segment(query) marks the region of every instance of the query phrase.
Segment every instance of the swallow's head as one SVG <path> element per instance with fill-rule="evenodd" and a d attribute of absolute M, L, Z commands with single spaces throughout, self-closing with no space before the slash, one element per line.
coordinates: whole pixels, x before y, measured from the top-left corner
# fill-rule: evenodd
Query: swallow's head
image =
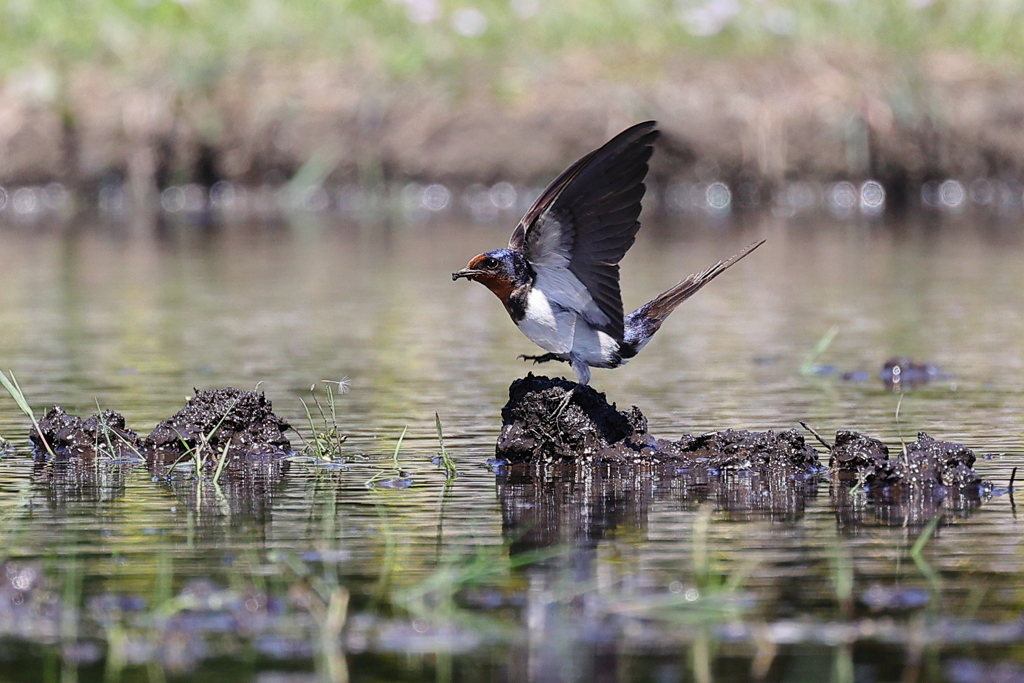
<path fill-rule="evenodd" d="M 498 296 L 501 301 L 505 303 L 516 287 L 523 283 L 528 267 L 522 255 L 509 249 L 501 249 L 483 253 L 472 258 L 465 268 L 452 274 L 452 280 L 465 278 L 479 282 L 487 287 Z"/>

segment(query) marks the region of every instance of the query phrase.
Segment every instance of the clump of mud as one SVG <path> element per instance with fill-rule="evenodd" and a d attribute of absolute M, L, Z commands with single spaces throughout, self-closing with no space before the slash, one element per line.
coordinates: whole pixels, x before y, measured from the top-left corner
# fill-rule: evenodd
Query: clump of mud
<path fill-rule="evenodd" d="M 934 380 L 943 379 L 949 376 L 944 373 L 934 364 L 917 362 L 907 357 L 894 357 L 885 361 L 879 376 L 884 383 L 893 388 L 902 386 L 911 388 L 920 385 L 926 384 Z"/>
<path fill-rule="evenodd" d="M 196 395 L 177 413 L 158 424 L 143 443 L 148 453 L 174 458 L 197 448 L 220 454 L 226 446 L 229 457 L 241 454 L 285 454 L 291 451 L 290 443 L 283 433 L 291 426 L 273 413 L 271 401 L 263 394 L 229 388 L 196 391 Z"/>
<path fill-rule="evenodd" d="M 677 441 L 657 439 L 647 433 L 647 420 L 636 406 L 623 413 L 592 387 L 531 374 L 511 384 L 508 402 L 502 410 L 503 425 L 497 446 L 497 457 L 508 462 L 546 462 L 590 460 L 605 463 L 681 463 L 711 471 L 765 469 L 785 469 L 813 472 L 820 470 L 818 453 L 804 441 L 803 436 L 792 430 L 779 433 L 726 430 L 698 436 L 686 435 Z M 568 403 L 562 404 L 571 390 Z"/>
<path fill-rule="evenodd" d="M 971 450 L 960 444 L 937 441 L 923 432 L 919 433 L 917 441 L 906 444 L 905 450 L 896 457 L 890 457 L 888 448 L 878 440 L 850 431 L 838 431 L 831 451 L 830 466 L 834 476 L 843 481 L 857 482 L 868 488 L 881 486 L 950 487 L 966 488 L 982 486 L 983 480 L 972 468 L 976 458 Z"/>
<path fill-rule="evenodd" d="M 585 385 L 578 385 L 563 379 L 554 379 L 529 373 L 526 377 L 513 382 L 509 390 L 509 400 L 502 410 L 503 425 L 497 448 L 497 456 L 508 461 L 575 459 L 581 455 L 600 454 L 601 458 L 616 460 L 633 458 L 648 448 L 650 440 L 646 435 L 647 423 L 641 412 L 634 406 L 629 413 L 618 412 L 614 404 L 609 405 L 604 395 Z M 571 391 L 571 399 L 563 406 L 566 395 Z"/>
<path fill-rule="evenodd" d="M 831 451 L 832 495 L 840 528 L 849 529 L 861 528 L 869 524 L 894 525 L 924 525 L 939 515 L 945 518 L 967 517 L 994 488 L 971 468 L 976 458 L 971 450 L 960 444 L 937 441 L 922 432 L 916 441 L 909 443 L 898 453 L 891 456 L 888 448 L 878 440 L 851 431 L 839 431 Z"/>
<path fill-rule="evenodd" d="M 38 457 L 48 456 L 47 444 L 58 458 L 72 458 L 144 456 L 155 461 L 173 461 L 196 449 L 207 462 L 227 449 L 229 463 L 240 457 L 255 459 L 285 455 L 291 452 L 291 444 L 283 433 L 291 426 L 273 413 L 271 401 L 262 394 L 230 388 L 198 391 L 182 409 L 157 425 L 149 436 L 143 439 L 126 426 L 124 417 L 111 409 L 85 419 L 71 415 L 59 406 L 53 407 L 39 423 L 39 429 L 32 428 L 29 435 Z"/>
<path fill-rule="evenodd" d="M 38 424 L 38 430 L 34 425 L 30 430 L 29 436 L 37 454 L 45 454 L 47 443 L 57 457 L 90 457 L 101 454 L 111 457 L 137 456 L 140 452 L 142 445 L 138 435 L 126 426 L 125 419 L 121 414 L 109 409 L 83 420 L 79 417 L 70 415 L 60 406 L 53 406 Z"/>

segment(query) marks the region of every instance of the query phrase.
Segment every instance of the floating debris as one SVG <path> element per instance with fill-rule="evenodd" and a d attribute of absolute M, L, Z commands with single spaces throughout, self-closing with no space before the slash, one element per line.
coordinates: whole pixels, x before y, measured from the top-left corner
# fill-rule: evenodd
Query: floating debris
<path fill-rule="evenodd" d="M 893 357 L 885 361 L 879 375 L 880 379 L 892 388 L 903 387 L 912 387 L 933 381 L 950 377 L 945 373 L 941 372 L 939 368 L 932 364 L 916 362 L 906 357 Z"/>

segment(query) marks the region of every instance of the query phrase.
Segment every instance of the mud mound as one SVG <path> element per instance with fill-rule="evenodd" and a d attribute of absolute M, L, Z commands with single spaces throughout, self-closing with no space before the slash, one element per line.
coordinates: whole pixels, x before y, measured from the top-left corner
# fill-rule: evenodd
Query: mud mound
<path fill-rule="evenodd" d="M 196 391 L 196 395 L 177 413 L 158 424 L 143 443 L 147 451 L 156 455 L 177 456 L 197 447 L 206 448 L 214 453 L 219 453 L 227 446 L 229 455 L 271 453 L 285 454 L 291 451 L 290 441 L 283 434 L 291 426 L 273 413 L 271 401 L 262 394 L 230 388 Z"/>
<path fill-rule="evenodd" d="M 886 525 L 922 526 L 940 514 L 944 520 L 963 518 L 979 507 L 992 490 L 992 484 L 982 479 L 972 468 L 976 458 L 971 450 L 960 444 L 937 441 L 922 432 L 899 453 L 890 457 L 889 449 L 879 441 L 851 431 L 839 431 L 829 460 L 832 471 L 832 495 L 840 528 L 850 530 L 875 524 Z M 857 499 L 863 496 L 870 505 L 864 505 Z"/>
<path fill-rule="evenodd" d="M 39 430 L 34 425 L 30 430 L 29 437 L 34 446 L 36 455 L 48 455 L 40 433 L 57 457 L 92 457 L 98 454 L 114 457 L 138 455 L 142 445 L 137 434 L 126 427 L 125 420 L 121 414 L 109 409 L 84 420 L 76 416 L 69 415 L 61 406 L 54 406 L 38 424 Z"/>
<path fill-rule="evenodd" d="M 706 467 L 718 470 L 773 469 L 788 467 L 804 470 L 815 470 L 820 468 L 818 453 L 806 443 L 802 435 L 794 430 L 779 432 L 755 432 L 743 430 L 727 430 L 698 436 L 684 435 L 682 439 L 669 445 L 667 449 L 681 458 L 704 464 Z"/>
<path fill-rule="evenodd" d="M 829 463 L 835 476 L 844 480 L 855 480 L 868 487 L 897 485 L 920 487 L 976 487 L 982 485 L 982 479 L 972 468 L 976 458 L 971 450 L 960 444 L 937 441 L 923 432 L 919 433 L 917 441 L 907 444 L 904 452 L 891 459 L 887 447 L 879 441 L 851 431 L 838 431 Z"/>
<path fill-rule="evenodd" d="M 727 430 L 698 436 L 684 435 L 678 442 L 656 439 L 647 433 L 647 420 L 636 406 L 622 413 L 600 393 L 588 386 L 580 386 L 566 380 L 530 375 L 511 384 L 508 402 L 502 410 L 503 425 L 496 449 L 498 457 L 509 462 L 539 461 L 543 462 L 592 460 L 607 463 L 678 463 L 711 471 L 785 468 L 812 471 L 819 470 L 818 453 L 806 444 L 802 436 L 793 430 L 780 433 Z M 566 395 L 572 390 L 567 404 L 562 408 Z"/>
<path fill-rule="evenodd" d="M 125 457 L 143 455 L 151 461 L 173 461 L 196 448 L 209 463 L 227 447 L 229 472 L 236 465 L 235 460 L 244 456 L 244 460 L 258 460 L 262 457 L 277 457 L 291 452 L 291 444 L 283 434 L 291 426 L 273 413 L 271 402 L 262 394 L 230 388 L 197 391 L 182 409 L 157 425 L 150 435 L 143 440 L 133 431 L 126 427 L 124 417 L 111 410 L 83 419 L 69 414 L 59 406 L 53 407 L 39 423 L 39 431 L 33 426 L 29 435 L 37 456 L 46 457 L 48 453 L 39 432 L 58 458 Z"/>
<path fill-rule="evenodd" d="M 604 395 L 587 386 L 578 385 L 565 379 L 554 379 L 529 373 L 526 377 L 513 382 L 509 390 L 509 400 L 502 410 L 503 424 L 496 451 L 500 458 L 510 461 L 574 459 L 582 455 L 593 455 L 601 451 L 615 451 L 603 455 L 616 459 L 635 457 L 648 446 L 647 423 L 641 412 L 634 406 L 629 413 L 619 412 L 614 404 L 609 405 Z M 566 396 L 571 391 L 569 402 L 563 406 Z"/>

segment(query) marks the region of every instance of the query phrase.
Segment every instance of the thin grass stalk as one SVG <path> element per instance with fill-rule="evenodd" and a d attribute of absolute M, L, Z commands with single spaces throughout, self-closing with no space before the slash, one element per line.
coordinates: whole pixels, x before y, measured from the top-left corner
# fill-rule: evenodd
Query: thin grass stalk
<path fill-rule="evenodd" d="M 399 453 L 403 442 L 407 432 L 408 426 L 405 426 L 399 438 L 395 448 L 392 461 L 394 469 L 399 473 L 401 472 L 401 468 L 399 458 Z"/>
<path fill-rule="evenodd" d="M 227 456 L 229 444 L 225 444 L 222 449 L 214 475 L 214 483 L 218 484 L 221 475 L 227 461 Z"/>
<path fill-rule="evenodd" d="M 446 479 L 450 480 L 457 476 L 458 473 L 455 465 L 448 453 L 445 446 L 441 421 L 437 412 L 435 412 L 435 421 L 438 439 L 440 443 L 442 463 L 446 473 Z"/>
<path fill-rule="evenodd" d="M 311 432 L 312 442 L 306 441 L 307 447 L 307 451 L 311 443 L 313 449 L 313 453 L 317 458 L 321 457 L 321 446 L 316 434 L 316 428 L 310 411 L 306 402 L 300 397 L 300 401 L 302 404 L 305 411 Z"/>
<path fill-rule="evenodd" d="M 839 331 L 839 326 L 834 325 L 817 341 L 813 349 L 805 358 L 800 367 L 800 371 L 801 375 L 808 376 L 813 374 L 818 360 L 827 350 L 831 345 Z"/>
<path fill-rule="evenodd" d="M 29 417 L 36 431 L 48 454 L 52 457 L 56 457 L 54 452 L 48 443 L 41 429 L 32 409 L 28 403 L 13 371 L 14 370 L 10 370 L 10 379 L 0 370 L 0 383 L 14 400 L 22 412 Z"/>

